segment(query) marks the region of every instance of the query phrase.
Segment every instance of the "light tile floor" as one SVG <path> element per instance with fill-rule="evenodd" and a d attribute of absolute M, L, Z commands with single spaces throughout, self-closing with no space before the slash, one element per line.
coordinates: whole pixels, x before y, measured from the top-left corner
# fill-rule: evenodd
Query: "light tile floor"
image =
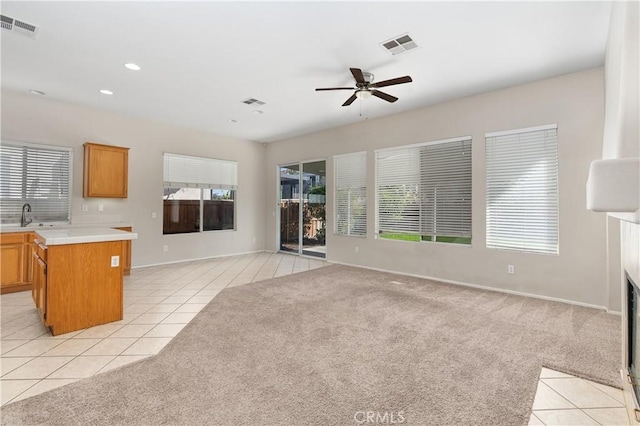
<path fill-rule="evenodd" d="M 575 425 L 584 426 L 589 425 L 600 426 L 630 426 L 625 407 L 623 394 L 621 390 L 552 370 L 543 367 L 541 372 L 536 395 L 532 409 L 529 425 Z"/>
<path fill-rule="evenodd" d="M 223 289 L 317 268 L 328 264 L 322 260 L 276 253 L 258 253 L 245 255 L 136 269 L 124 281 L 124 319 L 120 321 L 58 336 L 52 336 L 40 321 L 29 292 L 22 292 L 3 295 L 0 299 L 1 312 L 0 329 L 0 399 L 2 405 L 42 393 L 147 357 L 157 353 L 209 302 Z M 529 425 L 628 425 L 622 391 L 543 368 Z"/>
<path fill-rule="evenodd" d="M 257 253 L 244 255 L 136 269 L 124 281 L 124 320 L 54 337 L 42 325 L 29 292 L 12 293 L 0 296 L 1 315 L 0 326 L 0 399 L 2 405 L 44 392 L 156 354 L 223 289 L 321 267 L 327 264 L 324 260 L 276 253 Z"/>

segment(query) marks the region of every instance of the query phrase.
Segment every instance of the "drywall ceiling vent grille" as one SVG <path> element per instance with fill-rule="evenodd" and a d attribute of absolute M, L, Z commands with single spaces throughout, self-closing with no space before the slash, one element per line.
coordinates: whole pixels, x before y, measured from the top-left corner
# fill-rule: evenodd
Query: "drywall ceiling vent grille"
<path fill-rule="evenodd" d="M 39 27 L 10 17 L 5 15 L 0 15 L 0 21 L 2 30 L 7 31 L 33 39 L 37 38 L 39 31 Z"/>
<path fill-rule="evenodd" d="M 263 105 L 266 103 L 264 102 L 254 98 L 249 98 L 241 102 L 245 103 L 243 104 L 252 105 Z"/>
<path fill-rule="evenodd" d="M 418 47 L 414 40 L 407 34 L 401 36 L 382 42 L 380 45 L 393 55 L 401 54 Z"/>

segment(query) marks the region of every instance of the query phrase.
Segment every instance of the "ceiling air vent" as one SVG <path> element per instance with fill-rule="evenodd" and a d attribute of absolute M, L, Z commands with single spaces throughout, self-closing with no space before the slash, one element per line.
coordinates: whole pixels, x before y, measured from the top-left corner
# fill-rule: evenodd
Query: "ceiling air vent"
<path fill-rule="evenodd" d="M 0 22 L 2 30 L 4 30 L 20 35 L 33 39 L 37 38 L 39 31 L 39 27 L 4 15 L 0 15 Z"/>
<path fill-rule="evenodd" d="M 243 104 L 251 105 L 255 104 L 256 105 L 263 105 L 266 103 L 264 102 L 254 98 L 249 98 L 241 102 L 245 103 Z"/>
<path fill-rule="evenodd" d="M 393 55 L 395 55 L 406 52 L 413 49 L 417 48 L 418 46 L 408 34 L 400 36 L 381 43 L 382 46 Z"/>

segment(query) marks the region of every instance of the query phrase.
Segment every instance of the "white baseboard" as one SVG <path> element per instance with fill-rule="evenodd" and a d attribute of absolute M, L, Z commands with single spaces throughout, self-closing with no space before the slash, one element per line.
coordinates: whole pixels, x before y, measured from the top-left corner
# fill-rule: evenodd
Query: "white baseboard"
<path fill-rule="evenodd" d="M 564 299 L 553 297 L 522 292 L 494 287 L 469 283 L 422 275 L 406 273 L 397 271 L 359 265 L 352 264 L 336 261 L 327 261 L 330 263 L 362 268 L 372 270 L 400 275 L 432 280 L 450 284 L 458 285 L 491 291 L 539 299 L 557 302 L 584 307 L 592 308 L 605 311 L 619 316 L 621 314 L 614 311 L 610 311 L 604 306 L 597 305 Z"/>
<path fill-rule="evenodd" d="M 359 265 L 324 259 L 329 263 L 361 268 L 400 275 L 437 281 L 457 285 L 491 291 L 557 302 L 573 305 L 603 310 L 610 314 L 614 315 L 621 316 L 621 312 L 607 309 L 607 307 L 559 298 L 517 291 L 488 286 L 423 275 L 407 273 L 398 271 Z M 188 259 L 135 266 L 131 269 L 136 269 L 182 263 L 226 257 L 266 252 L 267 253 L 279 253 L 271 250 L 257 250 L 253 251 Z"/>
<path fill-rule="evenodd" d="M 156 266 L 160 266 L 174 264 L 190 262 L 195 261 L 212 259 L 216 258 L 229 257 L 241 255 L 251 254 L 264 252 L 267 250 L 258 250 L 254 251 L 244 252 L 228 254 L 211 256 L 206 257 L 194 258 L 180 260 L 157 263 L 133 266 L 132 269 L 137 269 L 151 267 Z"/>

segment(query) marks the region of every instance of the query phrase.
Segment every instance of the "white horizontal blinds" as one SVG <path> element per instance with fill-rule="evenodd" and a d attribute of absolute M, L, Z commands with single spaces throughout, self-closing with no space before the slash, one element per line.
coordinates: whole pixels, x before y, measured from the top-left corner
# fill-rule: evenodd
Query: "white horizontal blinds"
<path fill-rule="evenodd" d="M 431 236 L 433 241 L 440 237 L 471 237 L 471 166 L 471 139 L 425 145 L 420 148 L 420 191 L 422 206 L 421 213 L 421 235 L 426 236 Z"/>
<path fill-rule="evenodd" d="M 376 193 L 377 215 L 377 233 L 400 233 L 419 234 L 421 225 L 420 215 L 421 209 L 419 197 L 420 181 L 420 147 L 415 147 L 401 148 L 376 151 Z"/>
<path fill-rule="evenodd" d="M 334 198 L 335 202 L 334 211 L 334 233 L 339 235 L 356 236 L 365 236 L 367 219 L 366 190 L 367 171 L 366 166 L 366 152 L 361 152 L 334 156 L 334 183 L 335 187 Z"/>
<path fill-rule="evenodd" d="M 32 211 L 27 215 L 35 222 L 69 222 L 70 216 L 72 178 L 72 150 L 69 148 L 3 141 L 0 145 L 0 214 L 2 223 L 20 223 L 22 212 L 22 206 L 26 203 L 30 204 Z"/>
<path fill-rule="evenodd" d="M 486 135 L 487 235 L 487 247 L 553 254 L 558 254 L 558 157 L 557 126 L 553 125 L 542 128 L 530 129 Z"/>
<path fill-rule="evenodd" d="M 233 190 L 237 189 L 237 177 L 238 173 L 237 166 L 237 162 L 167 153 L 164 153 L 164 187 L 182 188 L 189 187 L 219 189 L 229 189 Z"/>

